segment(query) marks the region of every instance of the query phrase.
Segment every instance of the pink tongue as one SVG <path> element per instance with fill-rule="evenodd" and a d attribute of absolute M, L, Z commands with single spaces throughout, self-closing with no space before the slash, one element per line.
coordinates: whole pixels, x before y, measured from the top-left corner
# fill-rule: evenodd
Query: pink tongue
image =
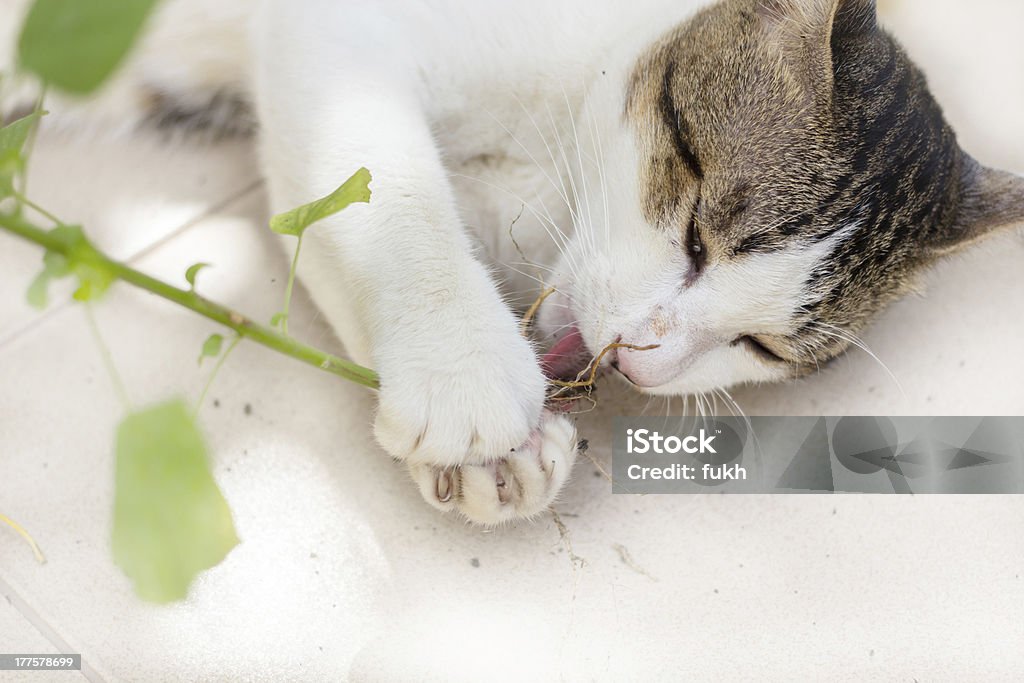
<path fill-rule="evenodd" d="M 569 381 L 576 379 L 579 372 L 586 368 L 591 359 L 590 354 L 578 329 L 574 327 L 541 358 L 542 369 L 548 378 Z"/>

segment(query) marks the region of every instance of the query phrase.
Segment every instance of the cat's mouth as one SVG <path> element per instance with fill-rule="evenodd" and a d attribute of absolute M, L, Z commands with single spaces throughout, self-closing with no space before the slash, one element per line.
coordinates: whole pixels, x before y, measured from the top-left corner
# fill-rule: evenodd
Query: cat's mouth
<path fill-rule="evenodd" d="M 593 359 L 593 355 L 586 345 L 582 335 L 577 327 L 573 326 L 541 357 L 541 366 L 544 373 L 549 379 L 571 382 L 575 380 L 588 369 Z"/>

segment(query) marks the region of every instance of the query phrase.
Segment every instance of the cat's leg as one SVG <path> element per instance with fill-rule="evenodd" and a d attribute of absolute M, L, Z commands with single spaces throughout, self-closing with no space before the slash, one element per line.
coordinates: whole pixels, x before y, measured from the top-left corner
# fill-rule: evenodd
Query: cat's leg
<path fill-rule="evenodd" d="M 371 204 L 355 206 L 307 230 L 299 274 L 354 359 L 377 369 L 382 381 L 374 434 L 388 453 L 407 462 L 428 501 L 441 508 L 456 508 L 478 522 L 494 522 L 538 512 L 548 505 L 568 475 L 576 450 L 573 430 L 565 418 L 543 412 L 545 381 L 532 346 L 519 332 L 517 318 L 502 300 L 487 269 L 474 257 L 412 76 L 398 65 L 374 63 L 364 53 L 340 54 L 338 45 L 319 45 L 327 52 L 310 61 L 318 46 L 316 36 L 288 36 L 288 16 L 278 16 L 257 65 L 257 95 L 265 170 L 274 211 L 292 208 L 331 191 L 361 165 L 374 175 Z M 276 40 L 295 40 L 303 50 L 275 46 Z"/>

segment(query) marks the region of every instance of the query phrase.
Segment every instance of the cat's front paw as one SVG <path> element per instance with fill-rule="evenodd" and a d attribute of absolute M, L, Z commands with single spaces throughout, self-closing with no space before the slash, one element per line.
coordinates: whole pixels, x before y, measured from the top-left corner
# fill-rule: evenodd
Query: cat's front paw
<path fill-rule="evenodd" d="M 468 341 L 454 335 L 432 351 L 417 352 L 409 349 L 381 369 L 382 384 L 375 428 L 376 440 L 393 456 L 411 463 L 448 467 L 471 463 L 476 464 L 492 461 L 509 453 L 525 441 L 539 424 L 545 396 L 545 379 L 530 344 L 513 330 L 507 335 L 488 333 Z"/>
<path fill-rule="evenodd" d="M 528 440 L 505 457 L 486 463 L 450 467 L 411 463 L 409 471 L 426 501 L 442 511 L 457 511 L 473 522 L 488 525 L 534 516 L 548 508 L 567 481 L 578 451 L 575 428 L 567 418 L 545 411 L 539 428 L 532 433 Z"/>

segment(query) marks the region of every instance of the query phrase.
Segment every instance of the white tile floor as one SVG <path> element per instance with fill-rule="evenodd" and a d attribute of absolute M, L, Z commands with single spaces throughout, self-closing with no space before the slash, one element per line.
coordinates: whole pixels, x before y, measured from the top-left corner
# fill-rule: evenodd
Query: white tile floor
<path fill-rule="evenodd" d="M 111 442 L 119 410 L 79 308 L 55 305 L 42 315 L 21 303 L 40 254 L 0 235 L 0 449 L 0 510 L 28 526 L 49 558 L 41 567 L 14 533 L 0 532 L 0 652 L 81 652 L 87 665 L 83 673 L 0 675 L 0 680 L 445 680 L 650 680 L 655 677 L 731 680 L 1020 680 L 1024 673 L 1024 505 L 1020 498 L 777 497 L 715 498 L 611 496 L 606 482 L 585 462 L 559 508 L 582 566 L 575 565 L 551 518 L 488 534 L 435 514 L 369 438 L 372 395 L 258 348 L 242 346 L 226 367 L 201 418 L 243 542 L 223 564 L 202 577 L 187 602 L 169 608 L 140 604 L 110 558 Z M 59 214 L 82 219 L 100 244 L 157 276 L 181 281 L 186 266 L 201 259 L 217 265 L 200 276 L 204 292 L 260 317 L 276 310 L 287 262 L 263 227 L 266 218 L 250 152 L 243 143 L 205 147 L 169 146 L 144 135 L 118 143 L 75 142 L 44 136 L 32 167 L 32 193 Z M 931 277 L 927 296 L 901 302 L 866 338 L 900 381 L 904 392 L 866 355 L 857 353 L 826 374 L 800 384 L 740 391 L 736 396 L 750 413 L 1022 414 L 1024 408 L 1024 357 L 1014 351 L 1024 330 L 1024 240 L 1013 236 L 945 265 Z M 966 144 L 983 160 L 1023 171 L 1024 49 L 1015 40 L 1024 12 L 1018 0 L 904 1 L 890 5 L 890 21 L 926 66 Z M 96 312 L 136 402 L 198 392 L 197 349 L 214 327 L 144 294 L 118 286 Z M 608 461 L 606 416 L 643 409 L 644 400 L 625 397 L 580 424 L 598 458 Z M 337 344 L 301 292 L 295 314 L 298 336 L 328 347 Z M 648 576 L 622 561 L 619 544 Z"/>

